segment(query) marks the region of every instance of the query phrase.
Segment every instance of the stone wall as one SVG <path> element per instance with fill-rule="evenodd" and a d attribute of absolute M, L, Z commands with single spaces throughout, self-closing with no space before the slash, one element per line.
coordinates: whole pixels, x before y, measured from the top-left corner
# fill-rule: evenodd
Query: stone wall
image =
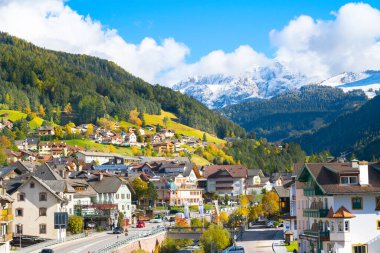
<path fill-rule="evenodd" d="M 161 243 L 166 237 L 166 232 L 161 232 L 161 233 L 148 237 L 139 239 L 130 243 L 123 248 L 119 249 L 114 252 L 119 253 L 130 253 L 134 250 L 142 249 L 147 251 L 148 252 L 154 252 L 156 245 Z"/>

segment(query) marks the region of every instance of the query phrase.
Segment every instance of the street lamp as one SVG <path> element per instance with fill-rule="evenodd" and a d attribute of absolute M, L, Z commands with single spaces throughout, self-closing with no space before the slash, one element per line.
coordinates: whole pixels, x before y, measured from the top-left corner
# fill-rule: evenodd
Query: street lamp
<path fill-rule="evenodd" d="M 22 229 L 22 225 L 23 224 L 19 223 L 16 225 L 18 226 L 19 238 L 19 243 L 20 251 L 22 247 L 21 243 Z"/>

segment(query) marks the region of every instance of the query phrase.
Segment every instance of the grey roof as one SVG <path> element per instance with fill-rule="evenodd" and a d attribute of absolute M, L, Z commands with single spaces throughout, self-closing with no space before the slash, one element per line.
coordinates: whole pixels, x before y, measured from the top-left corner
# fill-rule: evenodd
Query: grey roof
<path fill-rule="evenodd" d="M 58 174 L 46 163 L 36 167 L 35 174 L 35 176 L 43 180 L 62 180 L 62 177 Z"/>
<path fill-rule="evenodd" d="M 149 162 L 147 163 L 156 162 L 167 162 L 176 161 L 180 163 L 184 163 L 183 162 L 187 163 L 191 163 L 190 159 L 187 157 L 177 157 L 173 158 L 163 157 L 150 157 L 144 156 L 142 157 L 141 158 L 141 162 L 139 163 L 144 163 Z"/>
<path fill-rule="evenodd" d="M 28 141 L 28 145 L 37 145 L 39 141 L 39 139 L 34 137 L 28 137 L 29 138 L 26 138 L 27 143 Z"/>
<path fill-rule="evenodd" d="M 90 186 L 94 188 L 94 190 L 98 193 L 113 193 L 117 192 L 120 187 L 122 183 L 122 181 L 117 177 L 109 177 L 103 176 L 102 180 L 97 179 L 99 178 L 90 179 L 88 182 Z"/>
<path fill-rule="evenodd" d="M 14 170 L 19 175 L 25 174 L 30 172 L 24 167 L 19 165 L 15 163 L 15 164 L 5 167 L 0 168 L 0 178 L 3 178 L 7 175 Z"/>
<path fill-rule="evenodd" d="M 263 175 L 262 171 L 259 169 L 248 169 L 248 177 L 259 176 L 261 175 L 259 174 Z"/>
<path fill-rule="evenodd" d="M 74 193 L 76 192 L 74 188 L 65 180 L 44 180 L 43 182 L 47 185 L 54 191 L 57 193 L 61 192 L 68 193 Z"/>
<path fill-rule="evenodd" d="M 72 185 L 71 186 L 75 187 L 76 186 L 80 186 L 85 188 L 85 190 L 79 190 L 74 193 L 74 197 L 79 197 L 77 198 L 84 197 L 91 197 L 96 196 L 97 193 L 96 192 L 86 180 L 87 179 L 71 179 L 67 182 Z"/>
<path fill-rule="evenodd" d="M 290 193 L 289 189 L 286 189 L 282 186 L 276 186 L 274 187 L 273 187 L 276 192 L 280 198 L 290 198 Z"/>

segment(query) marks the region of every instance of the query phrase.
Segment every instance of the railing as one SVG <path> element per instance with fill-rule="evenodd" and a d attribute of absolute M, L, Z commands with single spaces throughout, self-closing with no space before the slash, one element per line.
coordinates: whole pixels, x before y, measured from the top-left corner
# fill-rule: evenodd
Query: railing
<path fill-rule="evenodd" d="M 36 244 L 23 248 L 17 251 L 17 253 L 27 253 L 35 251 L 53 245 L 67 241 L 75 240 L 77 239 L 84 238 L 85 236 L 85 234 L 78 234 L 76 235 L 68 236 L 63 240 L 50 240 Z"/>
<path fill-rule="evenodd" d="M 113 252 L 118 249 L 124 247 L 133 241 L 136 240 L 153 235 L 154 235 L 158 233 L 166 231 L 165 227 L 161 226 L 161 227 L 154 228 L 151 230 L 144 233 L 139 234 L 135 235 L 127 236 L 127 238 L 108 245 L 107 245 L 101 249 L 95 252 L 97 253 L 104 253 Z"/>
<path fill-rule="evenodd" d="M 309 230 L 304 230 L 304 234 L 306 235 L 318 237 L 322 240 L 328 240 L 330 236 L 330 232 L 328 231 Z"/>
<path fill-rule="evenodd" d="M 13 217 L 11 209 L 2 209 L 1 212 L 0 220 L 3 221 L 9 221 L 13 220 Z"/>
<path fill-rule="evenodd" d="M 304 196 L 315 196 L 315 188 L 310 186 L 306 187 L 304 187 Z"/>
<path fill-rule="evenodd" d="M 303 212 L 303 216 L 306 217 L 322 218 L 326 218 L 329 210 L 327 209 L 304 209 Z"/>

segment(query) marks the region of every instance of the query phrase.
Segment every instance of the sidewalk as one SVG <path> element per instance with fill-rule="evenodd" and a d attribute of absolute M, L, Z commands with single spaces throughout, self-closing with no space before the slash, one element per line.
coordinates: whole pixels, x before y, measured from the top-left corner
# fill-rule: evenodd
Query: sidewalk
<path fill-rule="evenodd" d="M 276 234 L 276 239 L 272 244 L 272 248 L 274 253 L 287 253 L 287 250 L 284 243 L 282 231 L 280 229 Z"/>

